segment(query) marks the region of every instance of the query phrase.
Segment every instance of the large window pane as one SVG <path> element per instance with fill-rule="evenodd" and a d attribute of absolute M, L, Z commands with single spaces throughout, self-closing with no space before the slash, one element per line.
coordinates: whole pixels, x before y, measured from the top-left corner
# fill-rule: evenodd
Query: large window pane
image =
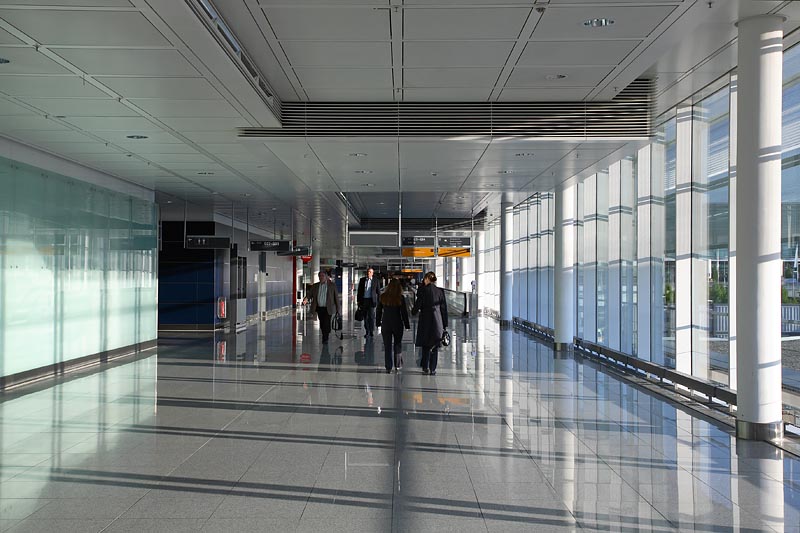
<path fill-rule="evenodd" d="M 729 92 L 727 87 L 695 105 L 693 116 L 692 253 L 692 373 L 697 376 L 725 384 L 729 384 L 728 327 L 728 303 L 729 197 Z"/>

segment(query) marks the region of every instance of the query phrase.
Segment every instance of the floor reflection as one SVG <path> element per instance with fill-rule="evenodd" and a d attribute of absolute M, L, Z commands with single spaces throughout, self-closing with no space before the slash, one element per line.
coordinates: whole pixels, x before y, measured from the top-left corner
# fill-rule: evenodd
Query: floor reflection
<path fill-rule="evenodd" d="M 107 530 L 304 530 L 431 531 L 435 530 L 792 531 L 800 533 L 800 462 L 765 443 L 737 443 L 729 431 L 646 393 L 572 354 L 558 353 L 519 332 L 500 331 L 492 320 L 453 321 L 451 346 L 442 350 L 437 376 L 421 375 L 412 332 L 404 339 L 405 368 L 398 374 L 385 374 L 382 338 L 365 338 L 348 324 L 342 338 L 321 345 L 317 323 L 289 315 L 258 324 L 239 334 L 171 334 L 162 339 L 157 355 L 84 373 L 52 385 L 5 395 L 0 407 L 0 531 Z"/>

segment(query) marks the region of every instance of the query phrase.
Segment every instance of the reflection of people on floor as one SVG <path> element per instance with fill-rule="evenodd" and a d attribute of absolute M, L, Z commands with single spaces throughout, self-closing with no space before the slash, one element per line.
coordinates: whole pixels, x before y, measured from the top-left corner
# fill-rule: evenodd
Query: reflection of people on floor
<path fill-rule="evenodd" d="M 374 365 L 374 338 L 368 337 L 365 341 L 363 349 L 355 352 L 355 361 L 357 365 Z"/>
<path fill-rule="evenodd" d="M 323 344 L 320 354 L 319 360 L 318 371 L 331 371 L 331 355 L 327 344 Z"/>

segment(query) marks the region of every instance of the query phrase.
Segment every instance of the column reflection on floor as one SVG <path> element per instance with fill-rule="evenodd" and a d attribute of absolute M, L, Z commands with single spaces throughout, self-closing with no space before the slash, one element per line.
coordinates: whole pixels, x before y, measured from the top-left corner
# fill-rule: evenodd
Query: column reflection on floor
<path fill-rule="evenodd" d="M 318 324 L 300 314 L 261 322 L 241 334 L 168 334 L 161 340 L 157 355 L 92 370 L 32 389 L 3 395 L 0 408 L 0 531 L 282 530 L 369 531 L 782 531 L 800 533 L 800 462 L 764 443 L 737 443 L 730 431 L 643 391 L 572 353 L 554 353 L 547 345 L 514 331 L 501 331 L 493 320 L 452 321 L 453 344 L 441 352 L 438 376 L 421 375 L 411 333 L 404 341 L 405 367 L 398 375 L 384 373 L 382 338 L 366 339 L 348 323 L 343 337 L 321 345 Z"/>

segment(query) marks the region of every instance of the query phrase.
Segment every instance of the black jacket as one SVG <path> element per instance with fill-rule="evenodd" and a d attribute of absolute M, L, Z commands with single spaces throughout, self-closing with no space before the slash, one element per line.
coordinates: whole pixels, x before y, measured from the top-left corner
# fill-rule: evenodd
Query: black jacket
<path fill-rule="evenodd" d="M 417 291 L 415 304 L 411 314 L 420 314 L 416 337 L 415 345 L 422 347 L 431 347 L 439 345 L 444 330 L 448 321 L 447 306 L 444 291 L 433 284 L 428 284 Z"/>
<path fill-rule="evenodd" d="M 379 284 L 378 278 L 373 275 L 370 294 L 365 294 L 367 277 L 363 277 L 360 279 L 357 291 L 357 305 L 360 306 L 374 307 L 378 304 Z"/>
<path fill-rule="evenodd" d="M 405 329 L 410 329 L 410 323 L 405 298 L 401 296 L 401 305 L 397 306 L 393 306 L 385 305 L 379 301 L 376 314 L 376 326 L 382 326 L 385 331 L 391 330 L 393 331 Z"/>

